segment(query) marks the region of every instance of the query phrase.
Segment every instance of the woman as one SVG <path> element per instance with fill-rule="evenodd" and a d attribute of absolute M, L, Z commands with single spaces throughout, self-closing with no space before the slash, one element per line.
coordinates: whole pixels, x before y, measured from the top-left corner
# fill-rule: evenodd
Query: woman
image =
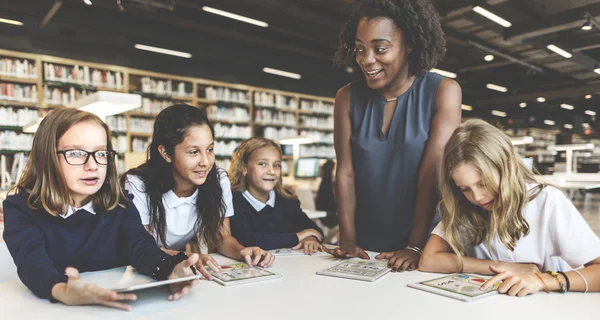
<path fill-rule="evenodd" d="M 438 198 L 436 189 L 444 146 L 454 130 L 460 124 L 461 88 L 455 81 L 427 71 L 434 67 L 445 53 L 445 42 L 435 9 L 428 0 L 364 0 L 343 28 L 335 58 L 335 63 L 360 69 L 365 77 L 341 88 L 336 95 L 334 116 L 335 122 L 335 145 L 337 157 L 336 186 L 337 210 L 340 221 L 340 247 L 328 252 L 340 257 L 369 257 L 363 249 L 383 252 L 375 258 L 388 259 L 393 271 L 413 270 L 417 268 L 420 253 L 426 242 L 433 219 Z"/>

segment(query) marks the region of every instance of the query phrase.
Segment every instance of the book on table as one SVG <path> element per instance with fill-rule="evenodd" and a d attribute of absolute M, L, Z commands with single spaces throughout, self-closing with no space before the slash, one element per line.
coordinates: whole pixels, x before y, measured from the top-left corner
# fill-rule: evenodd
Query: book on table
<path fill-rule="evenodd" d="M 317 274 L 327 276 L 345 278 L 372 282 L 377 280 L 392 270 L 387 267 L 388 260 L 366 260 L 358 258 L 352 258 L 338 263 L 335 265 L 323 270 L 317 271 Z"/>
<path fill-rule="evenodd" d="M 308 256 L 310 255 L 304 253 L 303 249 L 294 249 L 296 250 L 289 248 L 279 248 L 281 249 L 268 250 L 275 256 Z M 317 256 L 330 255 L 327 253 L 322 251 L 318 251 L 314 253 L 312 253 L 312 256 Z"/>
<path fill-rule="evenodd" d="M 500 283 L 497 283 L 491 286 L 485 291 L 480 290 L 481 285 L 487 281 L 489 277 L 475 275 L 462 273 L 458 273 L 416 283 L 407 284 L 409 287 L 463 301 L 470 302 L 496 295 L 498 293 L 497 289 Z"/>
<path fill-rule="evenodd" d="M 172 279 L 162 280 L 159 281 L 141 274 L 136 271 L 132 266 L 126 266 L 107 270 L 91 272 L 86 272 L 81 274 L 81 279 L 86 282 L 93 283 L 103 288 L 118 292 L 130 292 L 155 287 L 167 285 L 180 282 L 203 278 L 200 274 Z"/>
<path fill-rule="evenodd" d="M 233 263 L 235 264 L 220 265 L 221 271 L 217 272 L 209 268 L 206 269 L 214 276 L 214 281 L 222 285 L 226 286 L 243 284 L 261 281 L 272 280 L 281 278 L 282 276 L 262 268 L 251 266 L 245 263 Z"/>

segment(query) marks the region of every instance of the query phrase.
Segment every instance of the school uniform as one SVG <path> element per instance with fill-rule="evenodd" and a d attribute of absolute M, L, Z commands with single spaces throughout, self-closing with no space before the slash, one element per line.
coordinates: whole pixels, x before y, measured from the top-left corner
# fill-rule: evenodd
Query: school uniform
<path fill-rule="evenodd" d="M 96 211 L 90 202 L 81 208 L 70 208 L 66 215 L 53 216 L 44 210 L 31 210 L 27 204 L 28 193 L 22 192 L 8 196 L 3 203 L 5 224 L 4 239 L 17 268 L 18 275 L 22 282 L 38 297 L 53 300 L 51 290 L 56 283 L 67 282 L 68 278 L 64 273 L 65 269 L 70 266 L 82 272 L 104 270 L 131 264 L 141 274 L 152 277 L 157 268 L 166 259 L 171 259 L 168 255 L 159 249 L 155 242 L 142 225 L 136 208 L 130 204 L 123 208 L 119 206 L 112 211 Z"/>
<path fill-rule="evenodd" d="M 196 205 L 199 190 L 197 188 L 194 193 L 188 197 L 179 197 L 171 190 L 163 194 L 162 199 L 162 203 L 165 209 L 166 229 L 166 245 L 162 243 L 157 234 L 153 231 L 153 235 L 158 244 L 169 249 L 181 251 L 185 249 L 186 244 L 196 237 L 198 230 L 195 228 L 198 217 Z M 127 175 L 124 188 L 135 196 L 133 202 L 137 208 L 143 225 L 150 225 L 150 205 L 149 198 L 146 192 L 145 184 L 139 176 L 133 175 Z M 231 192 L 231 185 L 229 180 L 225 171 L 219 170 L 218 174 L 220 183 L 222 190 L 222 198 L 226 208 L 222 215 L 223 217 L 228 218 L 234 215 Z"/>
<path fill-rule="evenodd" d="M 296 233 L 306 229 L 315 229 L 323 235 L 322 230 L 302 211 L 299 201 L 288 199 L 280 195 L 273 191 L 270 192 L 268 201 L 264 203 L 253 197 L 247 190 L 243 192 L 233 192 L 233 204 L 236 214 L 231 219 L 231 228 L 232 234 L 243 246 L 257 246 L 265 250 L 293 247 L 299 243 Z"/>
<path fill-rule="evenodd" d="M 563 192 L 551 186 L 546 186 L 536 198 L 524 205 L 522 213 L 530 228 L 528 235 L 520 238 L 516 244 L 514 251 L 510 251 L 499 239 L 498 234 L 491 240 L 491 251 L 488 250 L 487 238 L 475 247 L 467 248 L 467 255 L 474 258 L 517 263 L 534 263 L 541 270 L 567 271 L 571 269 L 580 267 L 600 256 L 600 240 L 591 229 L 572 203 Z M 440 222 L 432 232 L 446 240 L 445 226 Z M 530 183 L 527 187 L 529 193 L 536 185 Z"/>

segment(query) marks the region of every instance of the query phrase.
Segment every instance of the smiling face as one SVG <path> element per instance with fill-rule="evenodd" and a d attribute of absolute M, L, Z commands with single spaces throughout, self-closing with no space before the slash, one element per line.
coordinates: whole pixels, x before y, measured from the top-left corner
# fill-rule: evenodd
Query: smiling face
<path fill-rule="evenodd" d="M 67 162 L 63 154 L 58 154 L 59 164 L 71 198 L 74 202 L 72 205 L 77 208 L 82 207 L 87 199 L 100 190 L 106 178 L 107 169 L 107 165 L 100 165 L 95 161 L 94 157 L 90 155 L 86 164 L 80 165 L 72 165 Z M 57 150 L 61 151 L 73 149 L 77 149 L 92 152 L 107 149 L 107 133 L 104 128 L 96 123 L 87 121 L 75 124 L 68 129 L 59 139 L 57 145 Z"/>
<path fill-rule="evenodd" d="M 497 193 L 487 186 L 486 185 L 479 169 L 471 163 L 464 163 L 456 168 L 452 173 L 452 178 L 457 187 L 461 190 L 462 194 L 473 204 L 480 207 L 489 212 L 492 211 L 493 204 L 497 197 Z M 496 177 L 496 183 L 499 184 L 499 179 Z"/>
<path fill-rule="evenodd" d="M 247 180 L 248 191 L 254 198 L 265 203 L 268 201 L 269 196 L 269 192 L 275 188 L 281 176 L 281 155 L 279 150 L 270 146 L 265 146 L 253 152 L 248 159 L 248 163 L 243 173 Z"/>
<path fill-rule="evenodd" d="M 208 125 L 195 125 L 187 128 L 187 134 L 181 143 L 177 144 L 174 149 L 173 156 L 169 156 L 161 146 L 159 146 L 160 152 L 166 161 L 172 164 L 173 177 L 175 181 L 175 187 L 174 192 L 179 196 L 190 196 L 198 186 L 204 184 L 209 172 L 213 168 L 215 160 L 214 149 L 214 138 Z"/>
<path fill-rule="evenodd" d="M 408 70 L 407 55 L 409 51 L 405 44 L 403 31 L 390 19 L 381 17 L 372 19 L 362 18 L 359 22 L 356 34 L 356 61 L 361 68 L 365 76 L 368 86 L 373 89 L 378 90 L 392 86 L 398 82 L 402 78 L 408 76 Z"/>

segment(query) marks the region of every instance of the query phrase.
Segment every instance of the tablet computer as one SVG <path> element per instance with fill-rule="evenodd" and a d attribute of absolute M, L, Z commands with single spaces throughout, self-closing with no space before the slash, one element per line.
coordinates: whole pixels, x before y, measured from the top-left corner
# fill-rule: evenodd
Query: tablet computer
<path fill-rule="evenodd" d="M 127 292 L 162 286 L 174 283 L 203 278 L 200 274 L 179 278 L 158 281 L 138 273 L 133 267 L 128 266 L 126 267 L 121 267 L 108 270 L 82 273 L 80 277 L 83 281 L 95 284 L 106 289 L 118 292 Z"/>

